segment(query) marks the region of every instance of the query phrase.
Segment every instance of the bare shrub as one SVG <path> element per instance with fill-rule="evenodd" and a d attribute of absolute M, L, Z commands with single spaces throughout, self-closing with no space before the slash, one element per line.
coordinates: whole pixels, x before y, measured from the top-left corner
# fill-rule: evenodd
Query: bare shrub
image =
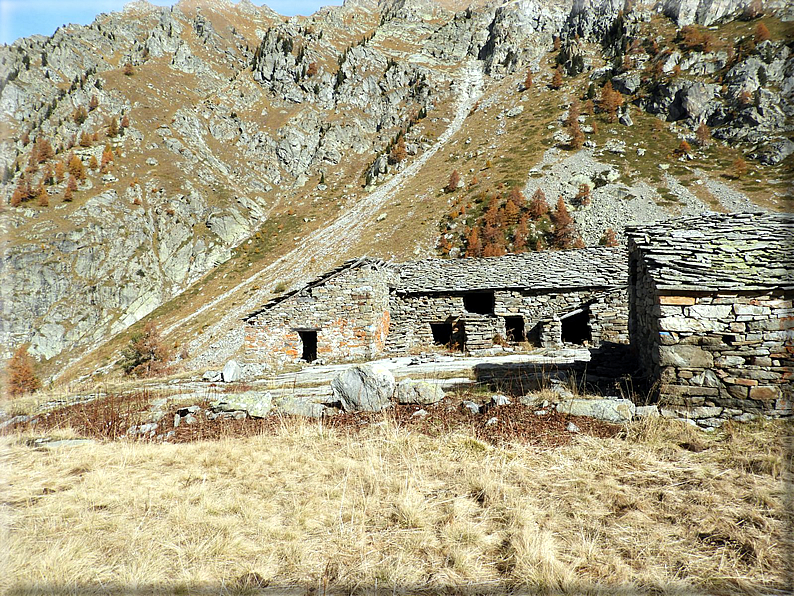
<path fill-rule="evenodd" d="M 134 334 L 131 338 L 128 347 L 123 351 L 119 366 L 124 370 L 125 374 L 140 377 L 151 377 L 168 373 L 168 361 L 172 358 L 171 350 L 163 344 L 159 329 L 154 322 L 148 321 L 144 327 L 143 332 Z"/>

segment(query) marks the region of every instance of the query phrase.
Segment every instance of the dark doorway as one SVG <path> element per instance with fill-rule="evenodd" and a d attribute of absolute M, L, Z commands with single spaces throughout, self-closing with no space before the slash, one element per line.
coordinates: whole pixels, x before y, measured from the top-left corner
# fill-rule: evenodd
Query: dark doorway
<path fill-rule="evenodd" d="M 302 359 L 308 362 L 314 362 L 317 358 L 317 330 L 306 330 L 304 331 L 298 331 L 303 346 Z"/>
<path fill-rule="evenodd" d="M 589 309 L 585 307 L 561 318 L 561 338 L 563 342 L 577 344 L 582 344 L 591 341 L 591 332 L 589 324 Z"/>
<path fill-rule="evenodd" d="M 467 312 L 477 314 L 494 314 L 495 298 L 493 292 L 476 292 L 465 294 L 463 297 L 464 307 Z"/>
<path fill-rule="evenodd" d="M 509 316 L 505 318 L 506 333 L 508 341 L 518 343 L 526 341 L 524 317 L 518 316 Z"/>
<path fill-rule="evenodd" d="M 543 326 L 543 322 L 538 322 L 526 332 L 526 341 L 538 348 L 541 344 L 541 339 Z"/>
<path fill-rule="evenodd" d="M 447 346 L 451 343 L 453 327 L 451 323 L 430 323 L 431 330 L 434 344 L 439 345 Z"/>

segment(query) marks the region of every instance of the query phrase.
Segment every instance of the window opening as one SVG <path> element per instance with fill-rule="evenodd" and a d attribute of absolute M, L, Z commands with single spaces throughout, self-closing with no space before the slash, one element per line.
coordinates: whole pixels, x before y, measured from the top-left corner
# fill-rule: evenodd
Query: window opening
<path fill-rule="evenodd" d="M 493 292 L 476 292 L 474 293 L 468 293 L 463 296 L 464 307 L 467 312 L 477 314 L 494 314 L 495 298 Z"/>

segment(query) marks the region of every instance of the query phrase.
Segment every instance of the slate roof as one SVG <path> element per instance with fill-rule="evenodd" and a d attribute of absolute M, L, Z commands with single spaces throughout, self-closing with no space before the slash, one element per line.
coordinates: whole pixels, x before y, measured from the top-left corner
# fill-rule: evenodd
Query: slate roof
<path fill-rule="evenodd" d="M 324 273 L 302 286 L 294 290 L 282 294 L 270 300 L 259 309 L 243 317 L 243 321 L 247 321 L 256 317 L 276 305 L 288 299 L 297 294 L 302 293 L 327 282 L 343 272 L 356 269 L 363 266 L 368 265 L 377 267 L 388 266 L 384 260 L 364 256 L 346 261 L 337 267 Z"/>
<path fill-rule="evenodd" d="M 626 229 L 630 250 L 638 250 L 658 289 L 682 291 L 745 291 L 794 288 L 794 214 L 772 213 L 709 213 L 701 216 L 676 219 L 649 225 L 631 226 Z"/>
<path fill-rule="evenodd" d="M 449 293 L 496 289 L 524 289 L 540 291 L 568 290 L 582 288 L 610 288 L 625 287 L 628 282 L 626 251 L 618 248 L 593 247 L 574 250 L 533 252 L 495 257 L 455 259 L 430 259 L 400 264 L 395 288 L 398 293 Z"/>

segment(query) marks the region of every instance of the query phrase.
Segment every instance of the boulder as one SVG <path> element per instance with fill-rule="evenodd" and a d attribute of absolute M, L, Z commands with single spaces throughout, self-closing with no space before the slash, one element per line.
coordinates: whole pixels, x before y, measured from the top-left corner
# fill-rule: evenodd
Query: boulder
<path fill-rule="evenodd" d="M 638 73 L 632 72 L 627 72 L 612 78 L 612 82 L 613 88 L 623 94 L 632 95 L 637 92 L 641 85 L 641 79 Z"/>
<path fill-rule="evenodd" d="M 500 394 L 496 394 L 492 396 L 491 405 L 494 406 L 504 406 L 511 405 L 512 402 L 510 400 L 506 395 Z"/>
<path fill-rule="evenodd" d="M 229 360 L 224 367 L 221 374 L 223 382 L 228 383 L 232 382 L 236 382 L 240 380 L 242 374 L 242 370 L 239 364 L 234 360 Z"/>
<path fill-rule="evenodd" d="M 303 398 L 286 398 L 279 401 L 275 406 L 275 412 L 284 415 L 288 415 L 301 416 L 315 418 L 321 418 L 329 410 L 325 405 Z"/>
<path fill-rule="evenodd" d="M 340 403 L 345 411 L 381 411 L 389 406 L 395 390 L 395 380 L 391 372 L 382 366 L 377 364 L 354 365 L 338 375 L 331 382 L 334 400 Z"/>
<path fill-rule="evenodd" d="M 509 118 L 513 118 L 518 116 L 523 113 L 524 109 L 524 105 L 519 105 L 512 108 L 506 112 L 506 116 Z"/>
<path fill-rule="evenodd" d="M 763 144 L 761 148 L 751 153 L 750 157 L 758 160 L 765 165 L 776 165 L 785 159 L 794 152 L 794 142 L 782 137 L 773 140 L 768 143 Z"/>
<path fill-rule="evenodd" d="M 462 406 L 472 414 L 480 414 L 480 409 L 479 405 L 471 401 L 467 400 L 462 402 Z"/>
<path fill-rule="evenodd" d="M 520 404 L 530 407 L 534 407 L 542 405 L 545 400 L 540 394 L 529 394 L 518 397 L 518 400 Z"/>
<path fill-rule="evenodd" d="M 561 384 L 557 383 L 550 386 L 550 391 L 555 394 L 560 398 L 564 399 L 573 398 L 573 393 L 565 386 Z"/>
<path fill-rule="evenodd" d="M 698 121 L 702 119 L 709 103 L 719 90 L 718 86 L 714 84 L 708 84 L 700 82 L 693 82 L 690 87 L 681 93 L 680 104 L 684 116 L 689 118 L 694 121 Z M 670 113 L 673 114 L 673 109 Z M 679 119 L 674 117 L 673 119 Z"/>
<path fill-rule="evenodd" d="M 234 394 L 224 395 L 223 398 L 212 403 L 212 409 L 216 412 L 228 412 L 243 411 L 247 412 L 250 417 L 263 417 L 269 414 L 273 409 L 272 393 L 268 392 L 248 391 L 240 394 Z"/>
<path fill-rule="evenodd" d="M 629 422 L 635 414 L 635 405 L 629 399 L 571 399 L 559 403 L 557 406 L 557 412 L 579 416 L 585 416 L 605 421 L 617 423 Z"/>
<path fill-rule="evenodd" d="M 440 401 L 444 398 L 445 394 L 439 385 L 423 381 L 415 381 L 411 379 L 406 379 L 397 384 L 395 396 L 398 403 L 403 404 L 410 404 L 427 405 L 434 404 Z"/>
<path fill-rule="evenodd" d="M 214 371 L 210 370 L 205 372 L 202 376 L 202 381 L 213 382 L 222 380 L 222 375 L 220 371 Z"/>

